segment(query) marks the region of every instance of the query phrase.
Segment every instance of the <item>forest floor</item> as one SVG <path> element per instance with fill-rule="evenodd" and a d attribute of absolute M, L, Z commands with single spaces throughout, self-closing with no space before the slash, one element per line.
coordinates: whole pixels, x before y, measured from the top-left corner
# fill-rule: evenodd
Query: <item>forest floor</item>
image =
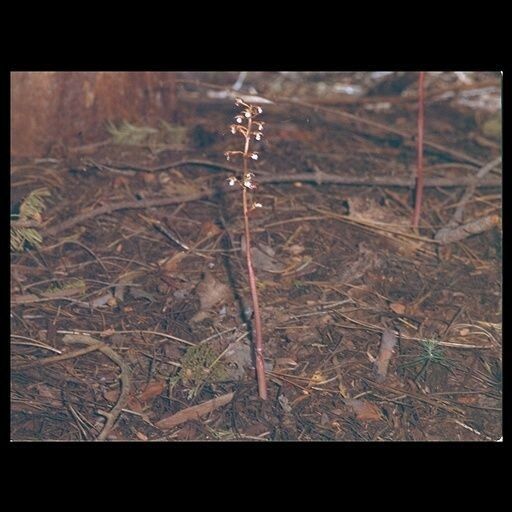
<path fill-rule="evenodd" d="M 467 188 L 476 185 L 464 208 L 462 222 L 501 218 L 501 76 L 497 73 L 427 73 L 425 115 L 425 190 L 419 230 L 411 229 L 416 162 L 417 72 L 378 76 L 371 73 L 288 74 L 248 73 L 240 93 L 273 99 L 263 104 L 264 135 L 253 168 L 258 186 L 253 199 L 264 206 L 251 212 L 254 262 L 262 317 L 269 399 L 260 401 L 252 361 L 251 306 L 243 248 L 243 223 L 240 189 L 228 185 L 227 178 L 236 172 L 236 162 L 225 160 L 224 151 L 243 149 L 228 129 L 237 111 L 228 91 L 238 74 L 179 74 L 175 109 L 163 122 L 113 123 L 99 130 L 98 143 L 71 148 L 56 144 L 44 159 L 16 158 L 11 164 L 11 210 L 15 215 L 32 191 L 43 188 L 41 213 L 31 221 L 43 239 L 11 253 L 11 439 L 16 440 L 179 440 L 494 441 L 502 437 L 502 234 L 500 221 L 479 233 L 448 244 L 434 238 L 449 223 Z M 494 161 L 487 176 L 475 182 L 476 172 Z"/>

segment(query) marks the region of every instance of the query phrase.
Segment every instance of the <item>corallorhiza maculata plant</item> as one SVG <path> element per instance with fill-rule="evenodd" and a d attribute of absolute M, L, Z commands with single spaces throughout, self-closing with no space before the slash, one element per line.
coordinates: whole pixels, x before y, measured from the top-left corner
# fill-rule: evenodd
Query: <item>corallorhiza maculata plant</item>
<path fill-rule="evenodd" d="M 235 156 L 241 156 L 243 160 L 243 175 L 228 177 L 229 186 L 239 186 L 242 191 L 242 200 L 246 251 L 246 263 L 254 316 L 253 333 L 255 363 L 259 395 L 261 399 L 266 400 L 267 396 L 267 390 L 264 361 L 264 353 L 261 322 L 256 282 L 256 277 L 253 266 L 251 251 L 251 238 L 249 222 L 250 211 L 263 206 L 259 203 L 253 203 L 248 196 L 257 186 L 253 179 L 254 174 L 249 168 L 249 161 L 258 159 L 258 154 L 250 149 L 252 139 L 260 141 L 263 136 L 264 123 L 255 119 L 262 113 L 261 107 L 246 103 L 240 98 L 236 98 L 235 105 L 241 108 L 241 112 L 235 116 L 235 123 L 230 126 L 231 133 L 241 135 L 243 139 L 244 146 L 243 151 L 227 151 L 225 155 L 228 161 Z"/>

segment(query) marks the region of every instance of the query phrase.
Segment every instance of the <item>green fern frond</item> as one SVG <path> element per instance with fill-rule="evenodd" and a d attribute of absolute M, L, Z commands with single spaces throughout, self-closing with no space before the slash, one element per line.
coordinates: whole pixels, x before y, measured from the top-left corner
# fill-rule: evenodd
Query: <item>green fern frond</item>
<path fill-rule="evenodd" d="M 18 222 L 29 222 L 38 224 L 41 220 L 41 214 L 45 208 L 44 198 L 51 196 L 50 191 L 44 187 L 30 192 L 26 198 L 22 202 L 19 209 Z M 40 248 L 43 240 L 42 236 L 36 228 L 11 225 L 10 234 L 10 247 L 13 252 L 22 252 L 26 243 L 36 248 Z"/>
<path fill-rule="evenodd" d="M 111 122 L 108 123 L 106 128 L 110 135 L 112 136 L 114 143 L 122 145 L 137 145 L 147 143 L 151 137 L 157 135 L 159 130 L 145 126 L 136 126 L 126 121 L 122 121 L 118 126 Z"/>
<path fill-rule="evenodd" d="M 20 206 L 19 215 L 20 220 L 25 221 L 33 219 L 37 220 L 40 215 L 45 208 L 44 199 L 45 197 L 49 197 L 52 194 L 45 188 L 41 188 L 33 191 L 24 199 Z"/>
<path fill-rule="evenodd" d="M 36 229 L 32 228 L 27 228 L 11 227 L 10 234 L 10 247 L 12 251 L 17 252 L 22 252 L 26 242 L 31 245 L 38 250 L 41 246 L 43 240 L 41 235 Z"/>

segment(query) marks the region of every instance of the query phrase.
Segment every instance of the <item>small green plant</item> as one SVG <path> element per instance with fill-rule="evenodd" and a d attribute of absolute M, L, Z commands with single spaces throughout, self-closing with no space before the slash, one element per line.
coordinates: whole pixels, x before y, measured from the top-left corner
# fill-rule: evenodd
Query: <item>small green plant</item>
<path fill-rule="evenodd" d="M 41 246 L 43 239 L 41 234 L 37 228 L 42 222 L 42 213 L 45 208 L 44 198 L 51 195 L 47 188 L 41 188 L 33 191 L 23 200 L 20 206 L 18 214 L 11 214 L 10 243 L 11 251 L 22 252 L 27 244 L 37 249 Z"/>
<path fill-rule="evenodd" d="M 147 126 L 139 126 L 123 121 L 117 125 L 110 121 L 105 128 L 112 137 L 114 143 L 121 145 L 132 145 L 139 146 L 144 145 L 150 147 L 156 148 L 170 144 L 180 146 L 185 143 L 187 135 L 187 128 L 182 126 L 171 124 L 162 120 L 160 123 L 160 129 Z"/>
<path fill-rule="evenodd" d="M 189 348 L 181 360 L 182 367 L 179 375 L 182 383 L 186 386 L 193 386 L 189 394 L 189 398 L 193 398 L 205 384 L 219 382 L 226 380 L 228 375 L 225 365 L 220 360 L 223 353 L 219 354 L 214 351 L 212 347 L 206 344 L 200 344 Z"/>
<path fill-rule="evenodd" d="M 414 380 L 418 380 L 420 376 L 424 374 L 430 365 L 438 365 L 446 368 L 450 368 L 451 364 L 449 359 L 445 355 L 444 350 L 437 340 L 433 339 L 426 339 L 421 342 L 421 348 L 420 353 L 412 357 L 410 361 L 401 365 L 401 367 L 416 367 L 421 365 L 420 369 L 416 375 Z"/>
<path fill-rule="evenodd" d="M 122 145 L 137 145 L 147 143 L 150 137 L 158 134 L 158 130 L 150 127 L 140 126 L 136 126 L 126 121 L 122 121 L 118 126 L 110 121 L 107 125 L 107 130 L 112 137 L 114 143 Z"/>
<path fill-rule="evenodd" d="M 86 290 L 86 282 L 82 279 L 76 278 L 72 278 L 65 282 L 57 282 L 53 284 L 48 287 L 45 293 L 48 294 L 53 294 L 61 291 L 80 288 Z"/>

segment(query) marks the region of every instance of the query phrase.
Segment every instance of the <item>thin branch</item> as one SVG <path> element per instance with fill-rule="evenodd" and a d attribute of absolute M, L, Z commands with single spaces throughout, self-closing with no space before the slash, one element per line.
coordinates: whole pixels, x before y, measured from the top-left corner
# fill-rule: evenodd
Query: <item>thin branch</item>
<path fill-rule="evenodd" d="M 451 228 L 445 228 L 437 233 L 435 239 L 438 242 L 442 244 L 447 244 L 465 239 L 466 238 L 489 230 L 500 225 L 500 218 L 496 215 L 489 215 L 463 225 Z"/>
<path fill-rule="evenodd" d="M 213 198 L 219 191 L 214 190 L 181 196 L 116 202 L 82 213 L 63 222 L 42 230 L 45 234 L 54 236 L 79 224 L 98 216 L 128 209 L 141 209 L 164 206 L 209 199 Z M 347 186 L 382 186 L 406 188 L 410 188 L 412 184 L 410 179 L 387 177 L 378 177 L 367 178 L 355 176 L 337 176 L 318 171 L 314 173 L 303 173 L 284 175 L 268 175 L 262 176 L 258 179 L 259 183 L 281 183 L 308 182 L 318 184 L 335 184 Z M 446 178 L 434 178 L 424 183 L 424 187 L 444 187 L 448 188 L 466 186 L 472 183 L 472 178 L 460 178 L 455 180 Z M 496 188 L 501 186 L 501 180 L 489 180 L 489 181 L 477 184 L 478 188 Z M 222 191 L 228 193 L 234 191 L 230 189 Z"/>
<path fill-rule="evenodd" d="M 307 107 L 317 111 L 335 115 L 349 119 L 353 121 L 359 122 L 388 133 L 392 133 L 403 137 L 405 142 L 412 142 L 412 134 L 407 131 L 396 129 L 388 124 L 384 124 L 349 113 L 339 109 L 334 109 L 323 107 L 313 103 L 300 101 L 290 98 L 283 98 L 272 96 L 266 96 L 265 99 L 273 103 L 285 103 Z M 424 139 L 424 145 L 444 154 L 449 155 L 457 159 L 475 164 L 479 166 L 484 165 L 484 162 L 469 155 L 461 151 L 455 150 L 429 140 Z M 212 85 L 217 88 L 224 89 L 226 87 L 220 87 L 213 84 L 208 84 L 197 81 L 188 81 L 199 87 L 212 87 Z M 179 80 L 176 82 L 185 83 L 185 80 Z"/>
<path fill-rule="evenodd" d="M 128 402 L 131 383 L 130 374 L 130 370 L 122 358 L 113 350 L 104 343 L 89 336 L 81 335 L 65 335 L 62 341 L 67 344 L 86 344 L 90 347 L 94 346 L 101 352 L 119 366 L 121 370 L 120 381 L 121 379 L 121 392 L 117 402 L 110 412 L 98 411 L 98 413 L 106 418 L 106 421 L 101 432 L 97 438 L 98 441 L 105 440 L 113 428 L 117 419 Z"/>
<path fill-rule="evenodd" d="M 419 83 L 418 87 L 419 91 L 418 102 L 418 124 L 417 147 L 417 164 L 416 187 L 415 205 L 412 222 L 413 228 L 417 229 L 418 227 L 421 211 L 424 183 L 423 156 L 424 128 L 424 78 L 425 72 L 420 72 L 419 77 Z"/>

